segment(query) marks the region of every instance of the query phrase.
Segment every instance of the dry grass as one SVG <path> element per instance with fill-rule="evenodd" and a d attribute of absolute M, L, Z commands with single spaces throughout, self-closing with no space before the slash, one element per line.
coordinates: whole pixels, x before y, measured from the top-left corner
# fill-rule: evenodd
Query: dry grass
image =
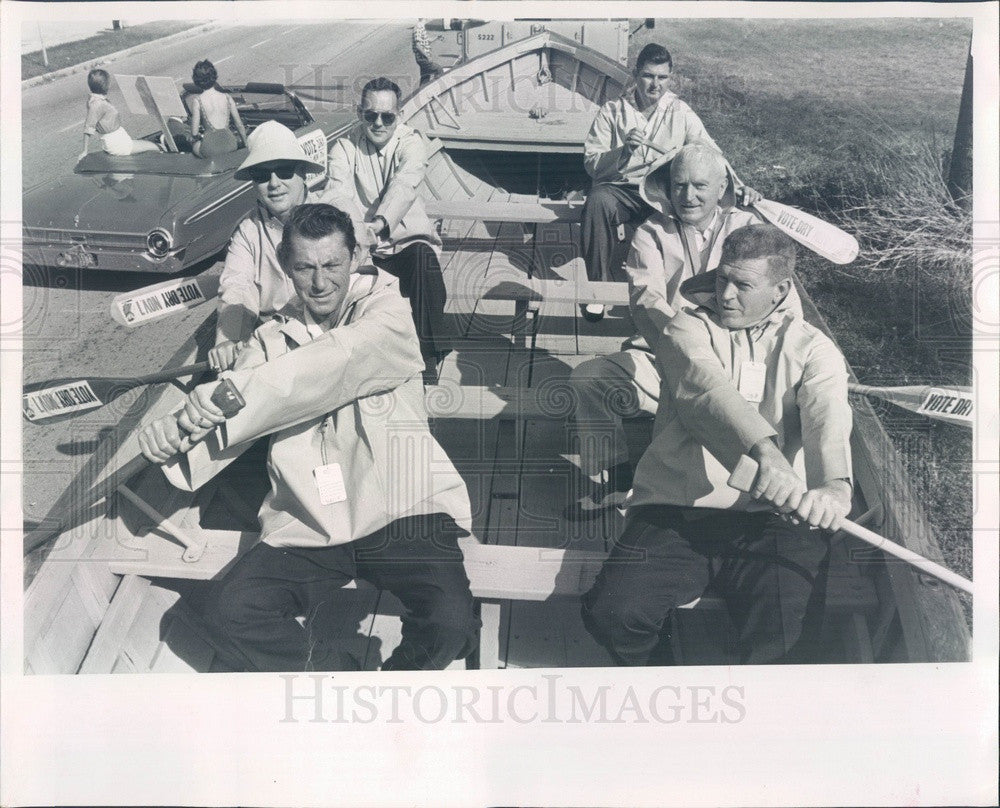
<path fill-rule="evenodd" d="M 828 204 L 838 224 L 855 235 L 862 246 L 861 265 L 868 271 L 898 271 L 912 268 L 950 287 L 968 290 L 971 279 L 972 214 L 954 204 L 946 186 L 942 162 L 933 143 L 925 143 L 903 154 L 892 152 L 877 154 L 855 166 L 840 195 Z"/>

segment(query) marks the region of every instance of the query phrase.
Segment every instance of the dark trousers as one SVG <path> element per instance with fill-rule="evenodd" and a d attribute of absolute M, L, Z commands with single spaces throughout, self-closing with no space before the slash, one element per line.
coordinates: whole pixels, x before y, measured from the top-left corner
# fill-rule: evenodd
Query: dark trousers
<path fill-rule="evenodd" d="M 660 638 L 660 633 L 672 610 L 695 600 L 708 589 L 726 598 L 728 612 L 738 632 L 743 663 L 811 661 L 819 628 L 812 623 L 821 617 L 829 552 L 828 535 L 802 525 L 796 526 L 772 514 L 646 506 L 631 510 L 623 533 L 607 559 L 592 589 L 583 598 L 583 619 L 588 629 L 621 665 L 646 665 Z"/>
<path fill-rule="evenodd" d="M 592 281 L 626 281 L 623 268 L 635 229 L 654 211 L 639 195 L 637 189 L 628 186 L 603 183 L 594 183 L 582 211 L 582 248 L 588 279 Z M 623 227 L 623 238 L 619 238 L 619 226 Z"/>
<path fill-rule="evenodd" d="M 420 51 L 414 50 L 414 55 L 420 74 L 420 87 L 441 76 L 444 73 L 442 67 Z"/>
<path fill-rule="evenodd" d="M 358 577 L 394 594 L 403 603 L 402 640 L 385 663 L 383 670 L 437 670 L 475 650 L 479 626 L 457 538 L 463 532 L 449 516 L 439 515 L 403 518 L 367 537 L 347 544 L 318 548 L 278 548 L 259 542 L 217 583 L 209 597 L 205 617 L 222 650 L 236 668 L 251 671 L 339 670 L 353 667 L 335 638 L 317 634 L 311 621 L 334 591 Z"/>
<path fill-rule="evenodd" d="M 444 306 L 446 301 L 446 290 L 440 265 L 436 253 L 428 244 L 417 242 L 390 256 L 377 256 L 373 258 L 375 265 L 400 279 L 400 293 L 409 298 L 414 322 L 425 361 L 436 360 L 445 350 Z"/>

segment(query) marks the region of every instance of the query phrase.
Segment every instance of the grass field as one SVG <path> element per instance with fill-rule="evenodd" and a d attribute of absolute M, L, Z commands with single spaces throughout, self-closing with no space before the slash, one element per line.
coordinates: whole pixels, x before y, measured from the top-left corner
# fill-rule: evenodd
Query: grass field
<path fill-rule="evenodd" d="M 947 212 L 941 174 L 950 156 L 972 26 L 963 20 L 895 19 L 891 20 L 658 20 L 656 29 L 639 31 L 631 43 L 632 58 L 648 40 L 666 45 L 674 57 L 674 90 L 698 113 L 743 180 L 771 198 L 808 209 L 857 234 L 863 251 L 855 263 L 841 268 L 801 250 L 799 273 L 861 381 L 872 384 L 971 383 L 971 216 Z M 970 430 L 883 407 L 879 410 L 941 541 L 945 564 L 971 578 L 972 494 Z M 900 257 L 893 249 L 904 242 L 911 245 Z"/>
<path fill-rule="evenodd" d="M 22 55 L 21 60 L 22 80 L 49 73 L 63 68 L 72 66 L 147 42 L 161 38 L 195 26 L 197 23 L 185 21 L 161 21 L 132 26 L 117 30 L 107 30 L 83 40 L 65 43 L 47 48 L 48 66 L 44 64 L 41 51 L 36 51 Z"/>

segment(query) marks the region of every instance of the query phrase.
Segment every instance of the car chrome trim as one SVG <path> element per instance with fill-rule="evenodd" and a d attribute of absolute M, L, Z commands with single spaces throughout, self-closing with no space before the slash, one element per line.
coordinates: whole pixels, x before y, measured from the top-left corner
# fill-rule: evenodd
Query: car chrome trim
<path fill-rule="evenodd" d="M 182 222 L 185 226 L 196 222 L 223 206 L 239 195 L 251 189 L 251 183 L 245 182 L 239 186 L 191 215 Z"/>

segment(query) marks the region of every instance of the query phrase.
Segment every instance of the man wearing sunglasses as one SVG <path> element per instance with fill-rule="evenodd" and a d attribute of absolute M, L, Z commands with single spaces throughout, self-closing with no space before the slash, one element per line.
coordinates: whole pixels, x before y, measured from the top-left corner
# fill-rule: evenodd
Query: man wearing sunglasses
<path fill-rule="evenodd" d="M 347 134 L 334 142 L 329 149 L 328 170 L 331 191 L 354 199 L 363 212 L 375 265 L 400 279 L 400 290 L 409 300 L 425 363 L 425 380 L 436 382 L 437 364 L 445 353 L 443 320 L 446 295 L 439 259 L 441 240 L 427 215 L 417 190 L 423 179 L 426 163 L 426 148 L 422 135 L 399 121 L 400 88 L 388 78 L 380 77 L 368 82 L 362 90 L 357 123 Z"/>
<path fill-rule="evenodd" d="M 309 159 L 292 131 L 276 121 L 268 121 L 257 127 L 247 138 L 248 155 L 235 174 L 236 179 L 253 183 L 257 197 L 257 205 L 250 215 L 241 222 L 230 241 L 220 281 L 220 297 L 215 346 L 209 353 L 209 361 L 213 369 L 219 371 L 231 368 L 241 347 L 261 320 L 282 309 L 296 294 L 288 276 L 281 268 L 277 255 L 283 226 L 293 209 L 305 202 L 325 202 L 334 205 L 349 214 L 364 242 L 364 228 L 361 211 L 354 200 L 327 187 L 320 191 L 309 191 L 306 174 L 325 171 L 325 166 Z"/>

